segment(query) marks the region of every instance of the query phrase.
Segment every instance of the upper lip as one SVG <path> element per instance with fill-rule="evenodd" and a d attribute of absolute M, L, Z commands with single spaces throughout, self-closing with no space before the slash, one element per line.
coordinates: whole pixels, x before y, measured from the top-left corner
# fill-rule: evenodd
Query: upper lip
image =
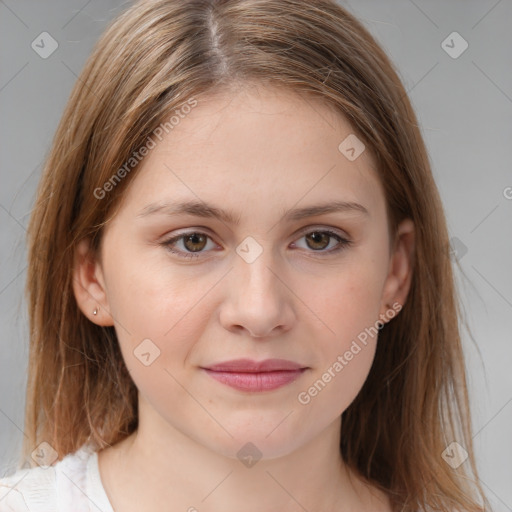
<path fill-rule="evenodd" d="M 204 368 L 214 371 L 235 372 L 241 372 L 252 373 L 289 370 L 297 370 L 307 368 L 295 362 L 283 359 L 268 359 L 261 361 L 256 361 L 249 359 L 237 359 L 218 363 Z"/>

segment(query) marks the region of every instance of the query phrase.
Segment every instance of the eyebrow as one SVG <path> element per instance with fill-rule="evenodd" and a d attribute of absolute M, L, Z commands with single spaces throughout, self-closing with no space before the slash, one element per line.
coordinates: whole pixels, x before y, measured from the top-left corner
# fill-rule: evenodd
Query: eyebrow
<path fill-rule="evenodd" d="M 169 215 L 191 215 L 206 218 L 215 218 L 227 223 L 237 225 L 239 224 L 240 216 L 231 211 L 214 206 L 201 201 L 185 201 L 177 203 L 167 202 L 152 203 L 144 207 L 136 217 L 146 217 L 157 213 Z M 369 216 L 369 211 L 362 205 L 356 202 L 340 201 L 332 201 L 327 203 L 292 209 L 284 213 L 281 220 L 290 221 L 295 221 L 314 216 L 331 213 L 342 212 L 355 212 Z"/>

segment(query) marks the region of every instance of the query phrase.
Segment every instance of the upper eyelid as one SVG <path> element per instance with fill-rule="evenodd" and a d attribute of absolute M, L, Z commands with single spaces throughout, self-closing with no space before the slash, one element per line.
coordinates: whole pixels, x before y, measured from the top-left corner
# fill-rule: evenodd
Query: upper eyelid
<path fill-rule="evenodd" d="M 314 231 L 323 232 L 332 232 L 331 236 L 335 235 L 346 241 L 351 241 L 351 236 L 339 228 L 328 226 L 306 226 L 298 230 L 294 235 L 294 240 Z M 164 237 L 163 243 L 182 240 L 186 235 L 197 234 L 205 235 L 218 245 L 221 245 L 215 240 L 215 236 L 211 235 L 207 228 L 202 227 L 200 228 L 187 228 L 187 230 L 168 237 Z"/>
<path fill-rule="evenodd" d="M 306 226 L 298 230 L 293 236 L 302 236 L 313 231 L 317 231 L 322 232 L 327 231 L 331 231 L 335 234 L 343 238 L 351 238 L 350 234 L 344 230 L 331 226 L 324 226 L 314 225 L 312 226 Z M 200 227 L 196 228 L 182 228 L 187 230 L 185 231 L 168 236 L 164 235 L 164 240 L 169 240 L 196 233 L 197 234 L 203 234 L 209 237 L 213 240 L 215 240 L 215 235 L 212 235 L 208 228 L 204 227 Z"/>

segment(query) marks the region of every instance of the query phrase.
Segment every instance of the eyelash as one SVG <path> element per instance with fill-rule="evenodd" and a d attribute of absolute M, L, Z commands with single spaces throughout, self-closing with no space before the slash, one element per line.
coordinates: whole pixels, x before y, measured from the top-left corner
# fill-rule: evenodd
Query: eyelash
<path fill-rule="evenodd" d="M 173 237 L 160 243 L 167 249 L 167 250 L 181 258 L 189 259 L 200 256 L 201 251 L 195 253 L 178 251 L 171 247 L 174 243 L 191 235 L 203 235 L 211 240 L 211 238 L 208 234 L 198 231 L 190 231 Z M 330 230 L 326 230 L 314 229 L 315 230 L 308 231 L 302 234 L 300 238 L 302 238 L 307 235 L 313 233 L 327 234 L 330 238 L 334 238 L 340 243 L 334 249 L 326 250 L 311 250 L 312 253 L 328 254 L 338 253 L 352 244 L 352 241 L 344 238 L 335 232 Z"/>

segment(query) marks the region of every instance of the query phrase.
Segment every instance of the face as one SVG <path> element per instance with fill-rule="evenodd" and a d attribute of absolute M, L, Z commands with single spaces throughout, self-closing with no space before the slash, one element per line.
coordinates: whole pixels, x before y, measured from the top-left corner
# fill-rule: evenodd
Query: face
<path fill-rule="evenodd" d="M 341 414 L 355 398 L 369 374 L 377 343 L 376 322 L 390 320 L 404 301 L 409 285 L 407 237 L 413 232 L 410 224 L 402 223 L 398 244 L 389 238 L 384 194 L 368 150 L 351 160 L 338 147 L 354 131 L 346 120 L 324 105 L 288 92 L 257 88 L 203 99 L 147 154 L 123 198 L 122 206 L 104 232 L 100 256 L 94 261 L 90 279 L 83 265 L 77 267 L 75 293 L 83 312 L 94 322 L 115 327 L 123 357 L 144 403 L 159 422 L 215 451 L 231 457 L 250 440 L 270 459 L 293 451 L 339 421 Z M 300 370 L 237 375 L 204 370 L 216 364 L 237 359 L 282 359 L 296 363 Z M 314 208 L 335 202 L 346 207 L 323 211 Z M 177 214 L 177 205 L 190 202 L 199 204 Z M 99 314 L 90 314 L 99 305 Z"/>

